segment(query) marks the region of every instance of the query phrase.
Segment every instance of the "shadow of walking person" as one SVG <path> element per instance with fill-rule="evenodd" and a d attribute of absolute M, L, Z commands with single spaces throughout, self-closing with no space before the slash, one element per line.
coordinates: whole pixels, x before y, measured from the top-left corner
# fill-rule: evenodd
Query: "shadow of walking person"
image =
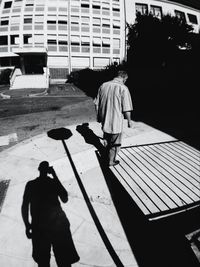
<path fill-rule="evenodd" d="M 82 135 L 85 140 L 86 143 L 94 145 L 97 149 L 102 157 L 106 155 L 106 149 L 104 145 L 100 142 L 100 139 L 104 139 L 99 137 L 89 128 L 89 123 L 83 123 L 82 125 L 78 125 L 76 128 L 77 131 Z"/>
<path fill-rule="evenodd" d="M 38 169 L 40 173 L 38 178 L 30 181 L 26 184 L 23 198 L 22 209 L 22 216 L 26 229 L 27 238 L 32 239 L 32 243 L 33 249 L 32 254 L 33 258 L 39 267 L 50 267 L 51 247 L 52 247 L 56 261 L 58 267 L 68 267 L 79 260 L 78 254 L 75 248 L 70 230 L 70 224 L 61 206 L 59 199 L 65 204 L 68 200 L 68 194 L 66 190 L 60 182 L 54 170 L 47 161 L 43 161 L 39 165 Z M 47 175 L 51 174 L 53 178 Z"/>

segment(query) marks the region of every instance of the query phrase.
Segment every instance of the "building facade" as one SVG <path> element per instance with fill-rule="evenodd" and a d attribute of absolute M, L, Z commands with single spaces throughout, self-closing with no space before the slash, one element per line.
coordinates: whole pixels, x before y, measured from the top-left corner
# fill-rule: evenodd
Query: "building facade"
<path fill-rule="evenodd" d="M 169 14 L 173 16 L 177 16 L 182 19 L 188 24 L 193 26 L 193 28 L 194 32 L 198 33 L 200 29 L 200 1 L 198 0 L 173 0 L 169 1 L 163 0 L 141 0 L 143 1 L 137 0 L 126 0 L 126 19 L 127 23 L 132 24 L 135 22 L 137 12 L 138 13 L 145 14 L 150 13 L 159 18 L 160 18 L 164 15 L 165 15 Z"/>
<path fill-rule="evenodd" d="M 21 64 L 19 58 L 23 58 L 24 71 L 27 73 L 34 73 L 34 67 L 46 64 L 50 71 L 51 79 L 66 79 L 66 75 L 71 71 L 87 67 L 92 68 L 101 68 L 113 62 L 119 62 L 125 57 L 125 12 L 123 0 L 0 0 L 0 63 L 1 67 L 14 66 L 12 65 Z"/>
<path fill-rule="evenodd" d="M 14 67 L 18 66 L 23 74 L 33 74 L 42 73 L 45 66 L 52 80 L 66 80 L 67 74 L 74 70 L 85 68 L 99 69 L 113 62 L 120 62 L 126 57 L 126 22 L 130 23 L 134 23 L 137 11 L 143 14 L 150 12 L 158 17 L 168 13 L 184 18 L 188 24 L 193 24 L 194 31 L 198 32 L 200 23 L 200 7 L 199 0 L 178 0 L 174 1 L 156 0 L 144 0 L 140 1 L 134 0 L 0 0 L 0 68 Z"/>

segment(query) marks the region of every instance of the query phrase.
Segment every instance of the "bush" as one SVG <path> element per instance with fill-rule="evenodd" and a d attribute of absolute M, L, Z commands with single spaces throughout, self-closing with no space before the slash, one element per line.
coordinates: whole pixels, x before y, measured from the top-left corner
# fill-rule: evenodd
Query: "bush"
<path fill-rule="evenodd" d="M 101 84 L 109 80 L 112 80 L 116 75 L 117 71 L 120 66 L 116 65 L 117 64 L 112 64 L 101 70 L 92 70 L 88 68 L 73 72 L 68 76 L 68 80 L 67 81 L 68 83 L 72 83 L 78 87 L 82 90 L 89 96 L 93 98 L 95 98 L 97 94 L 99 88 Z"/>
<path fill-rule="evenodd" d="M 0 84 L 9 84 L 10 82 L 10 78 L 9 77 L 12 71 L 11 69 L 6 69 L 2 71 L 1 70 L 0 77 Z"/>

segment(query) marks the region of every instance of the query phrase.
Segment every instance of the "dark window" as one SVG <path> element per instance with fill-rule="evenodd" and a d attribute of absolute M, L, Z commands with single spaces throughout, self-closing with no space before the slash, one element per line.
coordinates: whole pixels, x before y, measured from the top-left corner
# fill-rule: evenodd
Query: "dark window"
<path fill-rule="evenodd" d="M 162 8 L 158 6 L 150 6 L 150 12 L 152 15 L 161 19 L 162 17 Z"/>
<path fill-rule="evenodd" d="M 191 14 L 187 14 L 188 16 L 189 21 L 194 24 L 198 24 L 197 18 L 196 15 Z"/>
<path fill-rule="evenodd" d="M 92 8 L 95 9 L 100 9 L 100 6 L 96 5 L 93 5 Z"/>
<path fill-rule="evenodd" d="M 89 8 L 89 4 L 81 4 L 81 7 L 84 8 Z"/>
<path fill-rule="evenodd" d="M 48 39 L 47 43 L 49 44 L 53 44 L 56 45 L 57 43 L 58 42 L 54 39 Z"/>
<path fill-rule="evenodd" d="M 119 12 L 121 10 L 118 8 L 113 8 L 112 10 L 115 12 Z"/>
<path fill-rule="evenodd" d="M 12 45 L 18 44 L 19 39 L 19 35 L 11 35 L 11 40 L 10 38 L 11 42 L 11 46 Z"/>
<path fill-rule="evenodd" d="M 26 35 L 24 35 L 23 40 L 24 40 L 24 44 L 31 44 L 32 42 L 32 35 L 28 34 Z"/>
<path fill-rule="evenodd" d="M 0 25 L 4 26 L 2 25 L 8 25 L 9 23 L 9 21 L 7 20 L 3 20 L 5 21 L 2 21 L 1 20 Z"/>
<path fill-rule="evenodd" d="M 58 24 L 67 24 L 67 21 L 61 20 L 60 21 L 59 19 Z"/>
<path fill-rule="evenodd" d="M 137 3 L 135 4 L 136 12 L 137 13 L 141 13 L 139 14 L 144 15 L 148 13 L 148 8 L 147 4 L 141 4 Z"/>
<path fill-rule="evenodd" d="M 27 24 L 31 24 L 32 22 L 32 18 L 24 18 L 24 23 Z"/>
<path fill-rule="evenodd" d="M 56 21 L 49 20 L 48 19 L 47 24 L 56 24 Z"/>
<path fill-rule="evenodd" d="M 10 8 L 12 5 L 12 1 L 8 1 L 10 2 L 5 2 L 4 5 L 4 9 Z"/>
<path fill-rule="evenodd" d="M 6 36 L 0 36 L 0 46 L 7 45 L 8 43 L 8 37 Z"/>
<path fill-rule="evenodd" d="M 181 11 L 175 10 L 175 15 L 180 19 L 185 22 L 186 22 L 186 20 L 185 13 Z"/>
<path fill-rule="evenodd" d="M 60 45 L 67 45 L 68 43 L 68 42 L 63 40 L 59 40 L 58 43 Z"/>

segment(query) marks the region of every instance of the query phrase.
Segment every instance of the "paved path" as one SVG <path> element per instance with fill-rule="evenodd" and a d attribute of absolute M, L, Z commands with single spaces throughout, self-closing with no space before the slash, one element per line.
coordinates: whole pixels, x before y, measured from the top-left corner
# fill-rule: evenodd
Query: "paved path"
<path fill-rule="evenodd" d="M 68 203 L 62 206 L 70 222 L 72 235 L 77 249 L 80 256 L 80 261 L 72 266 L 84 266 L 116 266 L 99 233 L 82 195 L 70 163 L 66 155 L 62 142 L 51 139 L 44 133 L 21 143 L 0 153 L 0 188 L 1 192 L 0 199 L 0 267 L 32 267 L 36 266 L 31 257 L 31 242 L 25 238 L 24 227 L 21 216 L 21 208 L 22 198 L 25 186 L 28 180 L 34 179 L 38 174 L 37 168 L 40 162 L 46 159 L 54 167 L 61 181 L 69 193 L 69 199 Z M 91 144 L 86 143 L 82 135 L 76 129 L 76 125 L 69 128 L 73 135 L 66 143 L 84 187 L 96 214 L 106 235 L 118 257 L 124 266 L 138 266 L 137 262 L 133 254 L 119 219 L 97 157 L 96 152 L 96 148 Z M 135 122 L 135 128 L 131 129 L 124 127 L 124 132 L 123 147 L 133 146 L 163 142 L 171 142 L 176 140 L 168 135 L 139 122 Z M 127 149 L 120 152 L 121 161 L 120 165 L 115 168 L 111 168 L 112 171 L 121 173 L 122 169 L 126 163 L 125 158 L 131 152 Z M 97 136 L 102 137 L 101 129 L 99 123 L 93 122 L 88 125 Z M 56 266 L 53 255 L 51 262 L 52 267 Z M 163 150 L 163 146 L 159 146 L 160 152 Z M 136 151 L 131 151 L 134 157 Z M 137 191 L 137 192 L 141 193 L 141 189 Z M 141 202 L 137 204 L 141 207 Z M 169 203 L 173 204 L 170 199 Z M 151 153 L 148 149 L 147 153 Z"/>

